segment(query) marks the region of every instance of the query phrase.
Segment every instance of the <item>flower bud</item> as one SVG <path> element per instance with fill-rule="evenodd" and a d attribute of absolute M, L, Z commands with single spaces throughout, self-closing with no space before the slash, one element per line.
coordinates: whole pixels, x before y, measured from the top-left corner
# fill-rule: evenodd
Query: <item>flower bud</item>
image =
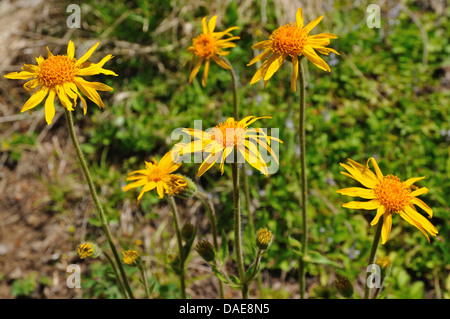
<path fill-rule="evenodd" d="M 123 257 L 123 262 L 128 265 L 133 266 L 137 265 L 140 260 L 140 258 L 139 253 L 135 250 L 125 250 L 127 251 L 122 251 Z"/>
<path fill-rule="evenodd" d="M 391 264 L 391 260 L 390 260 L 389 256 L 384 256 L 386 257 L 378 257 L 376 263 L 378 265 L 382 268 L 384 269 L 389 268 Z"/>
<path fill-rule="evenodd" d="M 182 237 L 185 241 L 189 241 L 193 239 L 196 233 L 196 228 L 189 222 L 187 222 L 187 223 L 183 225 L 181 232 Z"/>
<path fill-rule="evenodd" d="M 201 240 L 203 241 L 198 242 L 196 246 L 196 250 L 199 254 L 205 261 L 210 262 L 214 261 L 216 258 L 216 253 L 214 248 L 212 244 L 205 240 Z"/>
<path fill-rule="evenodd" d="M 181 175 L 173 174 L 178 177 L 179 177 L 180 181 L 179 184 L 183 186 L 179 187 L 178 188 L 178 192 L 174 195 L 184 198 L 188 199 L 193 197 L 197 190 L 197 185 L 189 178 L 183 175 Z"/>
<path fill-rule="evenodd" d="M 346 298 L 350 298 L 353 294 L 353 287 L 349 280 L 345 276 L 338 274 L 336 275 L 335 286 L 340 294 Z"/>
<path fill-rule="evenodd" d="M 267 227 L 265 228 L 261 228 L 257 231 L 256 240 L 256 245 L 259 249 L 263 250 L 267 250 L 269 247 L 271 243 L 272 239 L 272 233 Z"/>
<path fill-rule="evenodd" d="M 91 258 L 95 258 L 98 257 L 99 253 L 99 249 L 98 248 L 94 243 L 90 242 L 86 242 L 79 245 L 77 251 L 78 254 L 81 259 Z"/>

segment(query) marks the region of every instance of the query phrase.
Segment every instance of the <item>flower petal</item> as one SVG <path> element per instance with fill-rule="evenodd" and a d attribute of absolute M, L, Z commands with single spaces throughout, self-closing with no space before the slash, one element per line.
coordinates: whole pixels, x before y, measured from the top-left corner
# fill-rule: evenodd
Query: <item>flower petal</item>
<path fill-rule="evenodd" d="M 50 125 L 52 122 L 53 117 L 54 119 L 55 111 L 54 102 L 56 94 L 55 90 L 51 89 L 50 91 L 49 89 L 49 94 L 46 100 L 45 105 L 45 118 L 48 125 Z"/>
<path fill-rule="evenodd" d="M 379 201 L 375 199 L 365 202 L 360 202 L 354 201 L 343 204 L 342 207 L 353 209 L 357 209 L 372 210 L 377 209 L 380 205 Z"/>
<path fill-rule="evenodd" d="M 21 110 L 21 112 L 24 112 L 33 108 L 43 101 L 48 92 L 48 88 L 46 87 L 41 87 L 38 91 L 31 96 L 23 106 Z"/>
<path fill-rule="evenodd" d="M 381 234 L 382 244 L 385 244 L 391 231 L 392 225 L 392 214 L 384 214 L 383 217 L 383 224 Z"/>
<path fill-rule="evenodd" d="M 361 188 L 357 187 L 351 187 L 347 188 L 341 189 L 337 191 L 339 194 L 348 196 L 365 198 L 366 199 L 374 199 L 377 197 L 372 189 Z"/>
<path fill-rule="evenodd" d="M 304 32 L 309 33 L 313 28 L 319 24 L 322 19 L 323 19 L 324 15 L 323 15 L 319 17 L 310 22 L 304 29 Z"/>
<path fill-rule="evenodd" d="M 383 216 L 386 211 L 385 210 L 384 205 L 383 207 L 382 205 L 377 208 L 377 213 L 373 220 L 372 220 L 370 224 L 372 225 L 370 226 L 373 226 L 377 224 L 381 216 Z"/>
<path fill-rule="evenodd" d="M 416 197 L 414 197 L 411 199 L 411 203 L 416 205 L 422 209 L 428 214 L 430 218 L 433 216 L 433 210 L 425 203 L 420 199 Z"/>
<path fill-rule="evenodd" d="M 265 75 L 264 76 L 264 80 L 266 81 L 270 79 L 273 75 L 279 68 L 282 64 L 286 58 L 288 56 L 285 54 L 275 54 L 271 56 L 274 57 L 272 62 L 269 66 Z"/>
<path fill-rule="evenodd" d="M 423 188 L 420 188 L 412 192 L 411 192 L 410 196 L 413 197 L 420 196 L 420 195 L 428 193 L 429 189 L 425 187 L 421 187 Z"/>
<path fill-rule="evenodd" d="M 70 40 L 67 48 L 67 56 L 70 58 L 74 58 L 75 52 L 75 48 L 74 44 L 72 40 Z"/>
<path fill-rule="evenodd" d="M 291 78 L 291 88 L 292 92 L 296 92 L 297 80 L 299 69 L 299 62 L 297 56 L 293 56 L 292 58 L 293 72 Z"/>
<path fill-rule="evenodd" d="M 297 27 L 302 28 L 303 28 L 304 22 L 303 17 L 302 8 L 299 8 L 296 13 L 296 19 Z"/>
<path fill-rule="evenodd" d="M 208 31 L 211 33 L 213 33 L 216 25 L 217 15 L 212 16 L 208 23 Z"/>
<path fill-rule="evenodd" d="M 92 46 L 80 59 L 78 59 L 75 65 L 80 65 L 89 59 L 89 58 L 93 53 L 100 43 L 101 42 L 98 42 Z"/>

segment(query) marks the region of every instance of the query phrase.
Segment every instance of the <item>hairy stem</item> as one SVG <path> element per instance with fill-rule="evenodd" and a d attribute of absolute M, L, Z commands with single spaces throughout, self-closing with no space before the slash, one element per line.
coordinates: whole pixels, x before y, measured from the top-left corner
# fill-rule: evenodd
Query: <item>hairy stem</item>
<path fill-rule="evenodd" d="M 383 224 L 382 222 L 378 222 L 377 229 L 374 238 L 369 258 L 369 262 L 368 265 L 372 265 L 375 261 L 375 257 L 381 234 Z M 369 272 L 367 272 L 366 275 L 365 288 L 364 295 L 364 299 L 369 299 L 370 291 L 369 284 L 368 286 L 367 280 L 369 276 Z"/>
<path fill-rule="evenodd" d="M 66 119 L 68 126 L 69 132 L 77 154 L 83 171 L 86 179 L 94 202 L 102 224 L 103 229 L 105 233 L 112 252 L 115 260 L 118 265 L 121 275 L 127 291 L 130 298 L 135 299 L 131 289 L 123 267 L 112 238 L 111 232 L 110 232 L 105 214 L 95 189 L 89 170 L 83 155 L 75 134 L 73 120 L 71 112 L 65 109 L 65 113 Z"/>
<path fill-rule="evenodd" d="M 174 226 L 176 234 L 180 260 L 181 265 L 180 266 L 181 270 L 180 279 L 182 299 L 186 299 L 186 295 L 185 274 L 185 262 L 186 256 L 184 256 L 181 231 L 180 229 L 179 222 L 178 212 L 175 201 L 173 196 L 166 196 L 167 200 L 171 209 L 171 213 Z"/>
<path fill-rule="evenodd" d="M 301 175 L 301 196 L 302 218 L 302 255 L 299 261 L 299 276 L 300 294 L 300 298 L 304 300 L 305 294 L 305 272 L 306 264 L 304 259 L 307 253 L 308 235 L 308 227 L 307 204 L 307 189 L 306 166 L 306 148 L 305 125 L 305 119 L 306 115 L 305 108 L 305 80 L 302 59 L 300 59 L 299 64 L 300 99 L 299 110 L 300 114 L 299 129 L 300 151 Z"/>

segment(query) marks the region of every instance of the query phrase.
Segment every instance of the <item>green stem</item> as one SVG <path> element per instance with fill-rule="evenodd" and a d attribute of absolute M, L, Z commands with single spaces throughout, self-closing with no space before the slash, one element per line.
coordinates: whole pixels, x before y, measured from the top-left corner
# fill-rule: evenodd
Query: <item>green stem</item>
<path fill-rule="evenodd" d="M 117 270 L 117 268 L 111 257 L 107 253 L 103 251 L 103 253 L 108 260 L 112 267 L 117 281 L 119 283 L 119 287 L 123 296 L 127 297 L 127 296 L 123 282 L 120 280 L 120 276 Z"/>
<path fill-rule="evenodd" d="M 89 188 L 100 218 L 102 225 L 115 260 L 118 265 L 122 278 L 130 298 L 135 299 L 131 289 L 123 267 L 115 246 L 113 242 L 111 233 L 109 229 L 106 217 L 101 204 L 98 198 L 90 173 L 75 134 L 73 120 L 71 112 L 65 109 L 65 113 L 66 119 L 68 126 L 70 135 L 75 148 L 82 168 L 86 179 L 88 183 Z"/>
<path fill-rule="evenodd" d="M 247 280 L 248 283 L 250 283 L 254 280 L 255 276 L 259 274 L 258 270 L 262 255 L 262 253 L 261 249 L 258 249 L 257 254 L 255 258 L 254 267 L 253 271 L 251 275 Z"/>
<path fill-rule="evenodd" d="M 242 286 L 242 299 L 248 299 L 248 285 L 245 279 L 245 272 L 243 260 L 241 236 L 241 220 L 239 188 L 239 164 L 235 155 L 235 160 L 232 164 L 233 193 L 234 207 L 234 237 L 235 244 L 236 258 L 238 269 L 239 278 Z"/>
<path fill-rule="evenodd" d="M 375 262 L 375 257 L 381 234 L 383 224 L 382 222 L 378 222 L 377 230 L 376 231 L 373 242 L 371 250 L 369 259 L 369 263 L 368 265 L 374 264 Z M 367 271 L 366 275 L 365 288 L 364 295 L 364 299 L 369 299 L 370 289 L 367 283 L 367 280 L 369 276 L 369 274 Z"/>
<path fill-rule="evenodd" d="M 224 57 L 221 58 L 228 64 L 228 65 L 230 69 L 229 70 L 231 75 L 232 81 L 233 100 L 234 114 L 234 119 L 237 120 L 238 120 L 238 102 L 237 87 L 237 83 L 236 74 L 230 62 Z"/>
<path fill-rule="evenodd" d="M 306 167 L 306 149 L 305 126 L 305 119 L 306 115 L 305 108 L 305 81 L 302 58 L 298 62 L 299 68 L 300 96 L 299 112 L 300 112 L 299 132 L 300 148 L 301 176 L 301 195 L 302 217 L 302 255 L 299 261 L 299 276 L 300 294 L 300 298 L 304 300 L 305 294 L 305 273 L 306 263 L 304 259 L 307 253 L 308 235 L 308 227 L 307 204 L 307 190 Z"/>
<path fill-rule="evenodd" d="M 216 218 L 214 205 L 211 200 L 210 198 L 203 193 L 197 190 L 194 196 L 201 200 L 208 213 L 208 216 L 210 220 L 212 230 L 213 242 L 215 248 L 217 252 L 218 252 L 220 248 L 218 242 L 217 222 Z M 221 300 L 225 298 L 223 282 L 219 279 L 219 290 L 221 298 Z M 221 239 L 224 240 L 226 239 Z"/>
<path fill-rule="evenodd" d="M 185 274 L 185 258 L 183 248 L 181 230 L 180 231 L 178 212 L 175 201 L 173 196 L 166 196 L 167 200 L 171 209 L 171 213 L 174 226 L 176 234 L 178 247 L 179 248 L 180 266 L 181 270 L 180 279 L 182 299 L 186 299 L 186 295 Z"/>
<path fill-rule="evenodd" d="M 255 230 L 253 213 L 251 207 L 251 199 L 249 189 L 248 180 L 248 176 L 246 170 L 246 163 L 244 163 L 242 167 L 243 182 L 245 198 L 245 202 L 246 206 L 248 223 L 249 224 L 250 232 L 253 237 L 256 233 Z M 262 279 L 260 274 L 258 271 L 257 276 L 257 285 L 259 293 L 261 294 L 262 288 Z"/>
<path fill-rule="evenodd" d="M 150 291 L 148 285 L 148 281 L 146 273 L 145 268 L 142 263 L 142 260 L 141 260 L 138 265 L 142 278 L 144 284 L 145 294 L 147 299 L 150 299 Z"/>

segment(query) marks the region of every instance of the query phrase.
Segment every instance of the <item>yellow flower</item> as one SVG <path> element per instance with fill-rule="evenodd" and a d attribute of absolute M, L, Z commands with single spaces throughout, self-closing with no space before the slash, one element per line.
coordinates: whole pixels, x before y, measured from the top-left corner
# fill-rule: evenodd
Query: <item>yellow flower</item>
<path fill-rule="evenodd" d="M 257 247 L 263 250 L 267 250 L 270 245 L 272 241 L 272 233 L 266 226 L 265 228 L 261 228 L 257 231 L 256 242 Z"/>
<path fill-rule="evenodd" d="M 224 69 L 230 69 L 230 66 L 219 56 L 225 56 L 229 54 L 229 52 L 223 49 L 235 47 L 237 44 L 230 42 L 241 38 L 237 36 L 233 36 L 230 32 L 240 28 L 236 27 L 232 27 L 222 32 L 214 32 L 216 24 L 217 16 L 213 16 L 208 23 L 205 16 L 202 20 L 202 34 L 193 39 L 193 43 L 186 51 L 193 54 L 190 60 L 190 71 L 189 83 L 192 83 L 200 68 L 204 61 L 205 65 L 202 80 L 202 84 L 205 88 L 209 70 L 211 59 Z M 229 36 L 229 38 L 222 39 L 225 36 Z M 185 66 L 188 60 L 185 61 Z"/>
<path fill-rule="evenodd" d="M 67 51 L 67 55 L 53 55 L 47 47 L 48 56 L 46 60 L 42 56 L 36 57 L 37 65 L 25 64 L 21 69 L 24 71 L 10 73 L 4 76 L 9 79 L 32 79 L 24 84 L 24 89 L 34 93 L 23 106 L 21 112 L 24 112 L 33 108 L 43 101 L 48 94 L 45 104 L 45 116 L 46 122 L 50 125 L 55 114 L 54 101 L 57 94 L 62 105 L 70 111 L 73 110 L 71 99 L 75 107 L 77 103 L 77 97 L 79 97 L 83 105 L 85 115 L 87 111 L 87 105 L 85 100 L 80 94 L 78 89 L 86 96 L 101 108 L 105 107 L 97 91 L 112 91 L 112 88 L 102 83 L 85 81 L 81 76 L 86 76 L 100 74 L 112 75 L 117 76 L 113 71 L 103 69 L 103 65 L 113 57 L 110 53 L 98 63 L 91 63 L 87 61 L 99 44 L 98 42 L 90 49 L 78 60 L 74 58 L 75 50 L 74 42 L 69 41 Z"/>
<path fill-rule="evenodd" d="M 183 129 L 184 132 L 194 137 L 194 141 L 188 144 L 178 143 L 173 150 L 179 152 L 180 156 L 185 154 L 201 152 L 209 153 L 198 169 L 197 177 L 201 176 L 214 164 L 219 161 L 222 175 L 224 172 L 224 164 L 228 157 L 232 157 L 235 149 L 239 152 L 248 163 L 262 173 L 266 175 L 268 174 L 267 164 L 258 149 L 258 145 L 270 153 L 274 159 L 278 164 L 278 157 L 270 146 L 270 141 L 273 140 L 283 143 L 278 138 L 267 136 L 261 128 L 249 128 L 249 125 L 260 119 L 269 117 L 260 117 L 248 116 L 238 122 L 233 118 L 229 118 L 224 122 L 217 125 L 210 130 L 204 131 L 193 129 Z"/>
<path fill-rule="evenodd" d="M 127 251 L 122 251 L 123 257 L 123 262 L 128 265 L 133 265 L 138 261 L 139 257 L 139 253 L 135 250 L 125 250 Z"/>
<path fill-rule="evenodd" d="M 264 51 L 249 62 L 248 66 L 268 58 L 264 61 L 251 80 L 250 84 L 253 84 L 264 78 L 264 87 L 278 69 L 287 57 L 290 56 L 293 66 L 293 73 L 291 79 L 291 88 L 294 93 L 296 90 L 296 82 L 298 74 L 298 65 L 299 61 L 298 56 L 305 56 L 315 65 L 321 69 L 330 72 L 331 70 L 327 63 L 316 54 L 315 50 L 322 54 L 328 55 L 331 52 L 338 54 L 334 49 L 325 47 L 330 44 L 330 39 L 337 39 L 336 35 L 329 33 L 322 33 L 310 36 L 309 34 L 314 27 L 322 20 L 323 16 L 317 18 L 304 27 L 302 10 L 300 7 L 296 14 L 296 23 L 290 23 L 276 29 L 267 40 L 258 43 L 252 46 L 253 49 L 262 49 Z"/>
<path fill-rule="evenodd" d="M 387 241 L 392 225 L 392 217 L 393 213 L 398 214 L 409 223 L 419 229 L 426 237 L 430 242 L 427 232 L 432 236 L 436 236 L 438 232 L 436 228 L 424 217 L 416 211 L 415 205 L 424 210 L 431 219 L 433 212 L 430 207 L 417 197 L 428 192 L 427 187 L 418 188 L 412 185 L 416 182 L 426 177 L 416 177 L 408 179 L 403 182 L 396 176 L 388 175 L 384 176 L 374 158 L 370 158 L 365 166 L 348 158 L 348 164 L 339 164 L 349 172 L 341 172 L 342 174 L 350 177 L 359 182 L 367 188 L 352 187 L 338 190 L 337 192 L 343 195 L 360 197 L 371 200 L 364 202 L 358 202 L 354 201 L 344 204 L 343 207 L 354 209 L 377 210 L 376 216 L 371 223 L 373 227 L 383 215 L 383 225 L 381 235 L 383 244 Z M 375 174 L 369 168 L 369 161 L 374 166 Z M 413 186 L 414 191 L 410 190 Z"/>
<path fill-rule="evenodd" d="M 92 257 L 93 258 L 97 257 L 98 255 L 98 249 L 95 244 L 88 242 L 80 244 L 77 250 L 80 259 L 84 259 Z"/>
<path fill-rule="evenodd" d="M 145 162 L 145 169 L 134 171 L 130 173 L 126 180 L 129 181 L 135 181 L 122 188 L 123 191 L 127 191 L 133 188 L 143 186 L 138 197 L 138 204 L 144 193 L 152 190 L 156 188 L 159 198 L 163 198 L 165 192 L 167 195 L 176 195 L 188 186 L 186 180 L 181 176 L 172 173 L 180 167 L 181 163 L 174 163 L 172 157 L 172 152 L 168 151 L 158 163 L 154 158 L 152 162 Z"/>
<path fill-rule="evenodd" d="M 389 256 L 384 256 L 386 257 L 378 257 L 376 261 L 376 264 L 385 269 L 386 268 L 390 267 L 391 263 Z"/>

